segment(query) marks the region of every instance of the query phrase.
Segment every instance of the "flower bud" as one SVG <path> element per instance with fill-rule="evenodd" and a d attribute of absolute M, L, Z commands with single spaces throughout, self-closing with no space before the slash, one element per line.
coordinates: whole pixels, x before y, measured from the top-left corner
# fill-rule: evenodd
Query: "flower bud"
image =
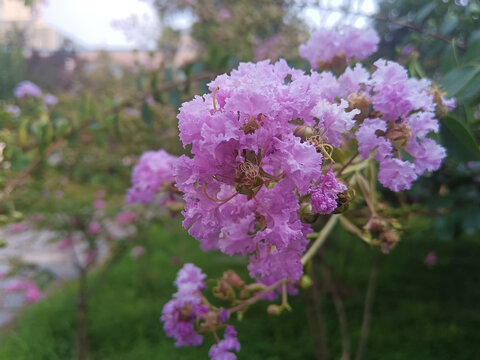
<path fill-rule="evenodd" d="M 367 95 L 363 92 L 356 92 L 349 95 L 347 99 L 349 106 L 346 110 L 349 111 L 356 109 L 360 110 L 360 113 L 354 116 L 354 118 L 359 124 L 363 122 L 363 120 L 369 116 L 371 102 Z"/>
<path fill-rule="evenodd" d="M 298 126 L 294 131 L 294 135 L 302 139 L 302 141 L 305 141 L 316 134 L 316 132 L 314 128 L 306 125 L 300 125 L 302 126 Z"/>
<path fill-rule="evenodd" d="M 304 289 L 306 289 L 313 285 L 313 283 L 312 279 L 309 275 L 305 275 L 305 274 L 301 277 L 300 282 L 300 286 Z"/>
<path fill-rule="evenodd" d="M 411 129 L 409 125 L 405 123 L 399 124 L 394 124 L 392 128 L 386 133 L 386 138 L 390 139 L 392 144 L 395 149 L 400 150 L 404 149 L 412 138 L 412 133 Z"/>
<path fill-rule="evenodd" d="M 280 315 L 283 309 L 281 306 L 274 304 L 272 304 L 267 307 L 267 313 L 270 315 L 276 316 Z"/>
<path fill-rule="evenodd" d="M 172 213 L 178 214 L 179 213 L 184 210 L 185 204 L 183 201 L 168 201 L 165 205 L 166 208 Z"/>
<path fill-rule="evenodd" d="M 310 202 L 305 201 L 300 204 L 300 209 L 297 211 L 299 218 L 303 223 L 310 224 L 314 223 L 318 218 L 318 214 L 313 214 L 312 206 Z"/>
<path fill-rule="evenodd" d="M 227 270 L 229 271 L 224 272 L 222 279 L 234 288 L 240 288 L 245 286 L 245 283 L 241 278 L 236 272 L 232 270 Z"/>
<path fill-rule="evenodd" d="M 381 249 L 384 254 L 388 254 L 391 250 L 396 244 L 400 239 L 398 234 L 395 230 L 391 229 L 389 229 L 384 232 L 380 234 Z"/>

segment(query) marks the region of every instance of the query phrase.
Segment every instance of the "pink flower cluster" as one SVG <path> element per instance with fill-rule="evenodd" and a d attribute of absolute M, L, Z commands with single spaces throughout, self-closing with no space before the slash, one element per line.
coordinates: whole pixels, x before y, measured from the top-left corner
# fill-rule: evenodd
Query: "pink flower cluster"
<path fill-rule="evenodd" d="M 331 61 L 335 56 L 344 55 L 348 61 L 353 58 L 358 60 L 362 60 L 377 51 L 377 46 L 380 40 L 378 34 L 372 29 L 361 29 L 353 27 L 343 27 L 342 29 L 330 28 L 322 28 L 315 31 L 307 42 L 299 47 L 299 52 L 300 56 L 308 61 L 313 69 L 318 69 L 320 63 L 326 63 Z"/>
<path fill-rule="evenodd" d="M 164 307 L 162 313 L 161 320 L 164 324 L 165 331 L 168 336 L 176 339 L 175 347 L 192 345 L 197 346 L 202 343 L 203 337 L 196 332 L 194 326 L 196 317 L 201 314 L 208 312 L 208 307 L 201 304 L 201 292 L 205 287 L 204 280 L 206 275 L 201 272 L 201 269 L 191 264 L 185 264 L 178 273 L 175 283 L 177 287 L 178 291 L 173 295 L 173 299 L 168 302 Z"/>
<path fill-rule="evenodd" d="M 239 351 L 240 347 L 234 327 L 223 324 L 228 318 L 228 312 L 224 309 L 219 312 L 212 312 L 209 306 L 204 304 L 202 300 L 201 290 L 205 289 L 205 285 L 204 280 L 206 275 L 202 273 L 201 269 L 192 264 L 186 263 L 178 273 L 175 283 L 178 290 L 173 297 L 164 307 L 162 313 L 161 320 L 164 324 L 164 329 L 168 336 L 176 339 L 175 346 L 198 346 L 203 342 L 203 338 L 195 329 L 202 321 L 205 328 L 212 324 L 217 328 L 225 328 L 224 339 L 215 344 L 210 348 L 209 355 L 212 360 L 236 360 L 236 355 L 231 351 Z"/>
<path fill-rule="evenodd" d="M 38 301 L 41 297 L 41 292 L 35 282 L 28 280 L 17 280 L 8 284 L 4 287 L 4 291 L 8 293 L 10 292 L 25 291 L 25 299 L 30 302 L 34 302 Z"/>
<path fill-rule="evenodd" d="M 274 64 L 264 61 L 257 63 L 243 63 L 229 75 L 220 75 L 209 85 L 210 93 L 183 104 L 178 115 L 181 140 L 185 146 L 191 144 L 193 157 L 182 156 L 179 160 L 175 170 L 177 188 L 183 192 L 186 204 L 184 226 L 189 229 L 189 233 L 201 242 L 203 250 L 218 249 L 229 255 L 239 253 L 250 258 L 249 270 L 251 276 L 269 284 L 284 277 L 296 282 L 303 273 L 300 258 L 308 243 L 306 236 L 311 230 L 309 226 L 301 222 L 297 213 L 299 209 L 299 195 L 308 195 L 313 183 L 321 184 L 323 155 L 312 142 L 307 142 L 294 135 L 295 125 L 290 124 L 292 120 L 301 119 L 303 124 L 318 127 L 321 131 L 316 141 L 340 145 L 343 132 L 351 129 L 356 111 L 346 112 L 346 103 L 336 104 L 333 100 L 336 95 L 327 88 L 330 79 L 318 74 L 310 76 L 289 67 L 283 59 Z"/>
<path fill-rule="evenodd" d="M 147 151 L 140 157 L 139 162 L 134 168 L 132 174 L 132 186 L 127 193 L 127 203 L 134 203 L 139 202 L 144 203 L 152 203 L 155 194 L 163 185 L 167 185 L 174 182 L 173 167 L 178 158 L 169 154 L 164 150 L 160 150 L 158 151 Z"/>
<path fill-rule="evenodd" d="M 358 74 L 363 73 L 358 88 L 363 88 L 363 93 L 372 104 L 376 117 L 366 118 L 356 133 L 359 153 L 367 159 L 372 151 L 380 165 L 378 179 L 384 186 L 394 191 L 409 189 L 416 179 L 427 171 L 434 171 L 439 168 L 443 159 L 446 155 L 446 150 L 427 135 L 433 132 L 438 132 L 439 126 L 435 112 L 437 105 L 434 101 L 431 81 L 424 79 L 420 80 L 408 77 L 406 70 L 397 63 L 380 59 L 374 63 L 376 70 L 368 79 L 363 76 L 365 70 L 361 71 L 360 67 L 355 67 Z M 348 74 L 353 79 L 352 73 Z"/>

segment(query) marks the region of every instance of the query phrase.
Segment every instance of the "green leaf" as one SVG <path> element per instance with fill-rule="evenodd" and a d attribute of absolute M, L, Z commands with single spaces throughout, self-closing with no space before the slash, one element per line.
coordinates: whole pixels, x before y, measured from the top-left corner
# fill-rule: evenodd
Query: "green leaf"
<path fill-rule="evenodd" d="M 11 162 L 11 169 L 14 171 L 20 171 L 24 169 L 29 165 L 31 161 L 29 157 L 20 150 L 16 148 L 12 151 L 12 155 L 10 160 Z"/>
<path fill-rule="evenodd" d="M 154 127 L 153 126 L 150 108 L 147 102 L 146 101 L 142 103 L 141 113 L 142 121 L 150 128 Z"/>
<path fill-rule="evenodd" d="M 480 59 L 480 38 L 471 43 L 470 45 L 469 43 L 468 49 L 465 54 L 465 62 L 472 62 Z"/>
<path fill-rule="evenodd" d="M 456 49 L 454 41 L 452 41 L 450 45 L 446 47 L 441 57 L 440 62 L 440 68 L 442 73 L 444 74 L 451 70 L 457 66 L 458 66 L 458 61 Z"/>
<path fill-rule="evenodd" d="M 423 22 L 428 15 L 435 9 L 437 5 L 435 1 L 431 2 L 422 7 L 417 13 L 416 18 L 415 16 L 414 22 L 419 23 Z"/>
<path fill-rule="evenodd" d="M 440 30 L 440 33 L 444 35 L 448 35 L 450 32 L 454 30 L 458 23 L 458 17 L 452 14 L 447 14 L 443 23 Z"/>
<path fill-rule="evenodd" d="M 175 89 L 171 89 L 168 93 L 168 101 L 173 107 L 178 108 L 180 107 L 181 103 L 180 94 L 178 88 L 173 88 Z"/>
<path fill-rule="evenodd" d="M 469 101 L 467 100 L 475 99 L 475 96 L 479 96 L 480 94 L 480 73 L 461 91 L 463 92 L 459 93 L 458 98 L 464 101 Z"/>
<path fill-rule="evenodd" d="M 470 82 L 480 71 L 480 66 L 469 66 L 455 69 L 449 72 L 441 79 L 440 83 L 440 87 L 444 89 L 447 92 L 449 96 L 454 96 L 467 86 Z"/>
<path fill-rule="evenodd" d="M 454 135 L 459 144 L 465 148 L 475 159 L 480 160 L 480 149 L 478 143 L 470 130 L 466 125 L 456 118 L 450 114 L 445 117 L 444 122 L 450 133 Z"/>

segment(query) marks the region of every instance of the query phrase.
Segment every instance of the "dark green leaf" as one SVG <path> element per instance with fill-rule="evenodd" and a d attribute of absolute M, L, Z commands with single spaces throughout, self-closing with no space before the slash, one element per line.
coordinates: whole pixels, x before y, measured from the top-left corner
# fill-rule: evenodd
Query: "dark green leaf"
<path fill-rule="evenodd" d="M 480 60 L 480 38 L 470 44 L 466 53 L 465 54 L 465 62 L 471 62 L 475 61 Z"/>
<path fill-rule="evenodd" d="M 440 82 L 440 86 L 447 92 L 449 96 L 454 96 L 467 86 L 472 79 L 480 72 L 480 66 L 469 66 L 455 69 L 449 72 L 442 78 Z"/>
<path fill-rule="evenodd" d="M 442 25 L 440 30 L 441 34 L 446 35 L 447 35 L 452 31 L 454 30 L 458 23 L 458 17 L 452 14 L 448 14 L 445 19 L 445 20 Z"/>
<path fill-rule="evenodd" d="M 480 96 L 480 72 L 463 90 L 458 96 L 458 98 L 464 101 L 467 101 L 471 99 L 475 99 L 475 96 Z"/>
<path fill-rule="evenodd" d="M 456 49 L 454 42 L 452 41 L 450 45 L 446 47 L 441 57 L 440 62 L 440 68 L 442 73 L 444 74 L 456 67 L 458 65 Z"/>
<path fill-rule="evenodd" d="M 456 138 L 457 142 L 456 146 L 462 145 L 475 159 L 480 160 L 480 149 L 478 144 L 475 138 L 469 128 L 459 120 L 451 115 L 446 115 L 448 116 L 444 119 L 446 126 L 451 134 Z"/>
<path fill-rule="evenodd" d="M 142 121 L 150 128 L 154 127 L 153 126 L 150 108 L 147 102 L 146 101 L 142 104 L 141 113 Z"/>
<path fill-rule="evenodd" d="M 416 15 L 415 19 L 413 20 L 417 23 L 420 23 L 424 21 L 427 16 L 434 10 L 437 5 L 435 1 L 432 1 L 421 8 Z"/>

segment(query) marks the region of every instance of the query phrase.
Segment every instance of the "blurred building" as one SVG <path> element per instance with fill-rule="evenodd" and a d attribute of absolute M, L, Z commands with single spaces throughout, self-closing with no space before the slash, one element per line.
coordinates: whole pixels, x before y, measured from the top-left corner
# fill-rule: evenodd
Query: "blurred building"
<path fill-rule="evenodd" d="M 25 6 L 23 0 L 0 0 L 0 37 L 4 37 L 9 31 L 17 31 L 21 33 L 24 44 L 25 50 L 30 51 L 35 51 L 48 53 L 57 50 L 62 46 L 64 39 L 56 30 L 46 25 L 42 22 L 41 15 L 43 4 L 40 2 L 33 8 Z"/>

